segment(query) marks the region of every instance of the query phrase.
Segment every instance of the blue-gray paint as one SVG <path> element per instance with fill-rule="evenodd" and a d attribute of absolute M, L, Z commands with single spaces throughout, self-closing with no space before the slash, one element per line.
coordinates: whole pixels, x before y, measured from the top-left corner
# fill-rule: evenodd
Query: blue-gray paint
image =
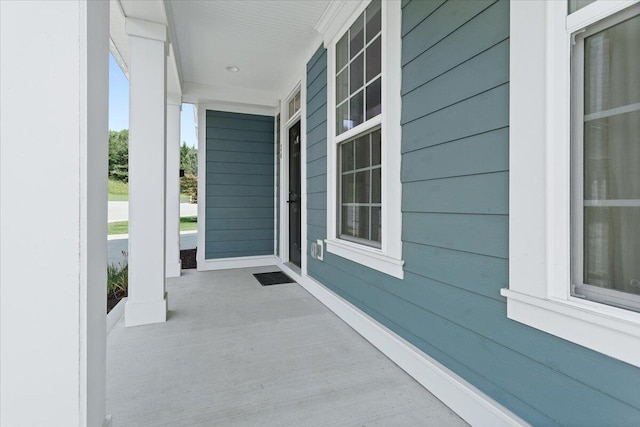
<path fill-rule="evenodd" d="M 403 0 L 402 105 L 403 256 L 405 261 L 405 279 L 399 280 L 326 252 L 323 262 L 308 257 L 308 270 L 310 275 L 529 422 L 538 425 L 636 425 L 640 419 L 640 369 L 507 319 L 506 302 L 499 290 L 508 285 L 508 119 L 509 1 L 483 1 Z M 320 86 L 315 77 L 326 73 L 326 51 L 321 47 L 307 64 L 308 88 L 314 90 L 307 102 L 307 133 L 308 241 L 326 238 L 326 84 Z"/>
<path fill-rule="evenodd" d="M 266 255 L 274 254 L 274 118 L 270 116 L 251 115 L 216 111 L 206 111 L 206 206 L 205 259 Z"/>

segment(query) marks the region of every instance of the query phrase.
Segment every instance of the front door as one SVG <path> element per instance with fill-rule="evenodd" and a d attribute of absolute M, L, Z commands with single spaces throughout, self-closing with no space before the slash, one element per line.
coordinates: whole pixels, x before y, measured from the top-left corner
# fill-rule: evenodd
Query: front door
<path fill-rule="evenodd" d="M 288 202 L 289 208 L 289 261 L 299 267 L 301 267 L 301 194 L 301 168 L 300 147 L 301 143 L 300 132 L 300 120 L 289 129 L 289 198 Z"/>

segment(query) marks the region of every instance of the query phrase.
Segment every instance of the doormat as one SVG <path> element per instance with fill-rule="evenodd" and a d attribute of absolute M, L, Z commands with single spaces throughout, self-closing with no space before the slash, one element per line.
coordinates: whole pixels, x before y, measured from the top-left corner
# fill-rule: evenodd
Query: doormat
<path fill-rule="evenodd" d="M 272 272 L 255 274 L 254 273 L 254 277 L 259 281 L 262 286 L 267 286 L 281 284 L 290 283 L 294 283 L 296 282 L 281 271 Z"/>
<path fill-rule="evenodd" d="M 181 268 L 184 269 L 197 269 L 196 254 L 197 249 L 188 249 L 186 250 L 180 250 Z"/>

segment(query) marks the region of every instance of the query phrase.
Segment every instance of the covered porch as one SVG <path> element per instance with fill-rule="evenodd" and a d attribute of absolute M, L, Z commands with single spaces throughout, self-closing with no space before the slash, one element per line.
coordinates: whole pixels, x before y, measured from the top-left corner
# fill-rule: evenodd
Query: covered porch
<path fill-rule="evenodd" d="M 465 424 L 458 416 L 312 296 L 301 286 L 295 283 L 262 287 L 254 277 L 253 273 L 275 271 L 277 266 L 204 272 L 187 271 L 180 277 L 167 280 L 167 289 L 170 295 L 168 322 L 139 328 L 126 328 L 122 319 L 109 334 L 107 340 L 107 412 L 113 415 L 114 425 L 128 426 L 293 425 L 420 425 L 456 426 Z"/>

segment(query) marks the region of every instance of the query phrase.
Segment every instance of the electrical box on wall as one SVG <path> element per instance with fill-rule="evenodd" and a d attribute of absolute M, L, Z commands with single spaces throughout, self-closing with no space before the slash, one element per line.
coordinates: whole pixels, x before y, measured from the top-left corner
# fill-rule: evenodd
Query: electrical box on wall
<path fill-rule="evenodd" d="M 319 239 L 316 243 L 312 243 L 310 246 L 311 252 L 311 256 L 314 258 L 322 261 L 323 259 L 323 241 Z"/>

